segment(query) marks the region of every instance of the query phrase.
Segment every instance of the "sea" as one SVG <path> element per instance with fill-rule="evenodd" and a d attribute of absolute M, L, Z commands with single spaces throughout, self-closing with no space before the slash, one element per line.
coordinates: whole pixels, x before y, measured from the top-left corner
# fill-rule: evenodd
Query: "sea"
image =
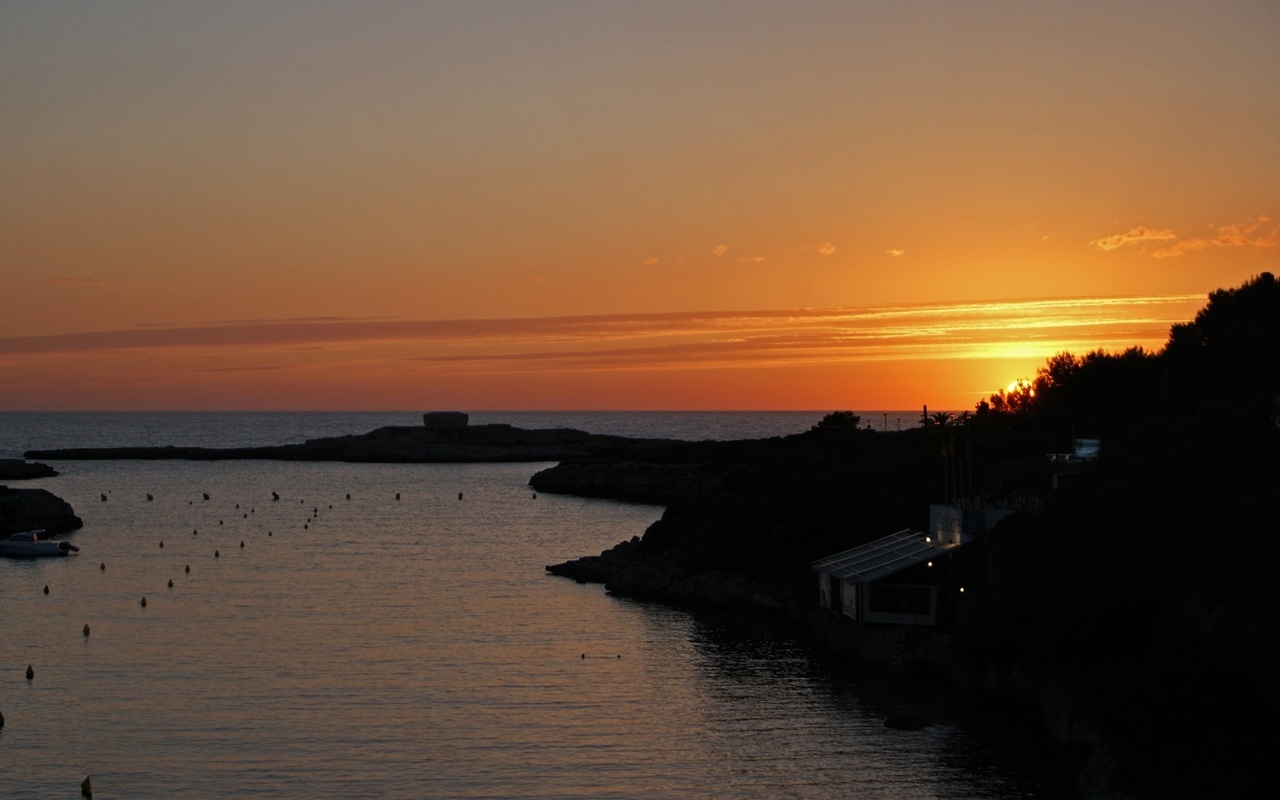
<path fill-rule="evenodd" d="M 534 493 L 527 480 L 546 464 L 359 464 L 256 461 L 52 461 L 60 476 L 9 485 L 47 489 L 69 501 L 86 524 L 64 538 L 81 549 L 67 558 L 0 561 L 0 798 L 73 797 L 87 776 L 95 798 L 994 798 L 1051 796 L 1052 770 L 1022 735 L 925 690 L 903 697 L 884 690 L 880 676 L 856 674 L 814 652 L 801 633 L 773 618 L 702 612 L 613 597 L 602 588 L 548 575 L 544 565 L 595 553 L 642 532 L 663 513 L 662 507 Z M 143 445 L 229 446 L 279 444 L 422 422 L 419 413 L 32 413 L 0 413 L 0 458 L 35 448 Z M 471 422 L 686 439 L 757 438 L 803 432 L 820 420 L 822 412 L 473 412 Z M 868 412 L 863 419 L 891 429 L 918 424 L 918 412 Z M 933 723 L 916 732 L 889 729 L 884 720 L 906 710 Z"/>

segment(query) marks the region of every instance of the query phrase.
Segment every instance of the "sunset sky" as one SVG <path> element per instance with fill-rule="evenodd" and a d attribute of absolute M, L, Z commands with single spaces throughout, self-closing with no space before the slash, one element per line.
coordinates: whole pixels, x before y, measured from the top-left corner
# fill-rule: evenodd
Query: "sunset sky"
<path fill-rule="evenodd" d="M 1171 323 L 1191 318 L 1209 292 L 1280 268 L 1280 11 L 1276 2 L 681 2 L 39 2 L 0 3 L 0 410 L 121 409 L 847 409 L 965 408 L 1061 351 L 1161 346 Z"/>

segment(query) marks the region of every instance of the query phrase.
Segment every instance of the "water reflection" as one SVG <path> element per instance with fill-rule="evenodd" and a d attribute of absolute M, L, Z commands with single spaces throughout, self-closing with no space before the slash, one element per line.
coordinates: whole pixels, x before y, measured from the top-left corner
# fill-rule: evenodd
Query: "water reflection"
<path fill-rule="evenodd" d="M 676 690 L 682 699 L 695 698 L 705 762 L 712 768 L 725 795 L 752 796 L 771 793 L 843 796 L 856 785 L 858 796 L 896 798 L 1045 797 L 1043 752 L 1021 752 L 1022 761 L 996 749 L 1014 747 L 1013 741 L 981 736 L 947 705 L 945 692 L 924 680 L 890 691 L 885 674 L 858 674 L 814 657 L 793 622 L 770 617 L 709 611 L 692 612 L 668 607 L 637 604 L 655 638 L 673 635 L 688 643 L 691 659 L 690 690 Z M 906 709 L 931 722 L 923 731 L 902 731 L 885 728 L 885 719 Z"/>
<path fill-rule="evenodd" d="M 1020 797 L 1024 785 L 983 764 L 969 729 L 948 721 L 919 734 L 887 731 L 853 686 L 809 656 L 801 644 L 767 625 L 610 598 L 600 589 L 545 575 L 541 565 L 600 550 L 641 530 L 659 514 L 655 508 L 544 495 L 532 502 L 525 483 L 536 465 L 361 465 L 258 462 L 64 462 L 60 478 L 37 482 L 68 498 L 86 519 L 79 557 L 38 562 L 0 562 L 0 608 L 7 622 L 0 648 L 10 663 L 35 663 L 38 678 L 29 684 L 14 668 L 0 674 L 6 788 L 16 796 L 59 796 L 90 773 L 101 796 L 653 797 L 723 796 Z"/>

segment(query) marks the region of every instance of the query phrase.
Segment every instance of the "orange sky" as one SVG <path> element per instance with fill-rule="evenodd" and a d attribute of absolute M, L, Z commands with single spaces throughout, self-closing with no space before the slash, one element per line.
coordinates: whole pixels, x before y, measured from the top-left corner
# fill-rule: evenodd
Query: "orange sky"
<path fill-rule="evenodd" d="M 1264 3 L 882 3 L 824 3 L 222 3 L 3 4 L 0 17 L 0 409 L 793 409 L 964 408 L 1060 351 L 1161 345 L 1171 322 L 1190 318 L 1210 291 L 1276 268 L 1280 207 L 1280 8 Z"/>

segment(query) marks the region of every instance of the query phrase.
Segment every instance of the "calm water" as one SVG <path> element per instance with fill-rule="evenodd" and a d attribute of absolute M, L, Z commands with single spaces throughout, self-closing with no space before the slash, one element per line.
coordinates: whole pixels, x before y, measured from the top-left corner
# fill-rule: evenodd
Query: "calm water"
<path fill-rule="evenodd" d="M 0 797 L 68 797 L 91 774 L 96 797 L 758 797 L 1009 798 L 1038 796 L 1041 788 L 1029 774 L 1010 767 L 982 734 L 945 716 L 924 732 L 885 730 L 883 707 L 809 657 L 802 645 L 762 625 L 610 598 L 602 589 L 544 575 L 543 564 L 598 551 L 644 530 L 661 508 L 543 495 L 533 498 L 526 479 L 542 465 L 346 465 L 257 462 L 59 462 L 63 476 L 23 484 L 48 488 L 70 501 L 87 524 L 68 538 L 83 549 L 75 557 L 27 562 L 0 559 L 0 713 Z M 138 437 L 161 437 L 208 425 L 190 444 L 289 439 L 285 429 L 326 436 L 338 421 L 284 423 L 277 415 L 237 416 L 234 435 L 192 415 L 138 415 L 123 423 L 82 415 L 46 440 L 50 415 L 3 415 L 2 448 L 80 444 L 76 437 L 132 424 Z M 378 415 L 357 415 L 356 432 Z"/>

